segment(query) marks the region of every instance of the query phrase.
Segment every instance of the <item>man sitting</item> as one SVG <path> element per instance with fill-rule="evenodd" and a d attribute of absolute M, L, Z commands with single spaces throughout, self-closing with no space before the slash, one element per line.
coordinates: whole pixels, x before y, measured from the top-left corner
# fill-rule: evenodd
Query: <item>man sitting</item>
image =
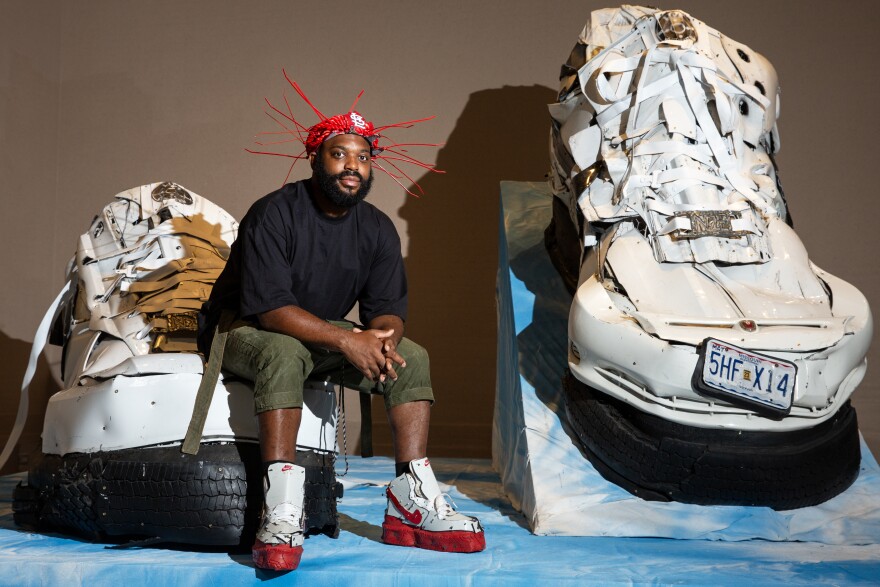
<path fill-rule="evenodd" d="M 325 119 L 308 130 L 305 151 L 313 172 L 310 179 L 288 184 L 254 203 L 242 221 L 226 267 L 216 283 L 207 307 L 208 324 L 218 324 L 221 313 L 234 314 L 222 359 L 223 369 L 253 382 L 264 467 L 265 506 L 252 553 L 256 567 L 278 570 L 295 570 L 302 554 L 305 469 L 295 464 L 295 444 L 301 417 L 303 383 L 307 377 L 334 374 L 348 387 L 383 393 L 392 434 L 397 476 L 387 489 L 388 504 L 383 525 L 384 543 L 455 552 L 476 552 L 485 548 L 484 533 L 478 519 L 455 512 L 442 496 L 426 454 L 432 392 L 427 351 L 403 336 L 407 309 L 407 284 L 398 235 L 389 217 L 364 200 L 372 186 L 372 161 L 381 151 L 375 127 L 353 111 Z M 361 328 L 342 320 L 358 302 Z"/>

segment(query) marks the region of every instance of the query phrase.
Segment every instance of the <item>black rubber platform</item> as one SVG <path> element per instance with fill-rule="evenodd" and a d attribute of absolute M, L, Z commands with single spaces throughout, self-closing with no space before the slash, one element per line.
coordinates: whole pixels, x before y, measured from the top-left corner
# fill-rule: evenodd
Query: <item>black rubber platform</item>
<path fill-rule="evenodd" d="M 262 471 L 258 446 L 253 444 L 203 444 L 196 456 L 182 454 L 178 447 L 150 448 L 60 456 L 45 455 L 35 468 L 29 471 L 27 484 L 19 484 L 13 495 L 14 520 L 17 524 L 42 529 L 69 531 L 92 540 L 106 540 L 110 537 L 144 538 L 159 542 L 217 545 L 240 545 L 247 548 L 252 544 L 262 505 Z M 342 487 L 336 480 L 334 468 L 335 455 L 298 450 L 297 463 L 306 469 L 305 504 L 307 534 L 322 533 L 335 538 L 339 533 L 336 500 L 342 497 Z"/>
<path fill-rule="evenodd" d="M 674 423 L 638 410 L 587 386 L 566 372 L 563 383 L 569 423 L 587 457 L 606 479 L 647 500 L 675 501 L 705 505 L 736 505 L 765 506 L 780 510 L 793 509 L 819 504 L 846 490 L 859 475 L 860 447 L 856 414 L 848 401 L 830 420 L 805 430 L 770 433 L 698 428 Z"/>

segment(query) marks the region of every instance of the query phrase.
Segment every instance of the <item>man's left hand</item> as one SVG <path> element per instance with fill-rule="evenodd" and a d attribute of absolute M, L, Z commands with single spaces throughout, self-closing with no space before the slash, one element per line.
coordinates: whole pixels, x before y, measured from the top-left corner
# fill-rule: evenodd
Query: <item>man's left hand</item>
<path fill-rule="evenodd" d="M 384 332 L 374 329 L 363 331 L 357 327 L 352 330 L 357 333 L 363 332 L 372 333 L 377 336 L 378 339 L 383 342 L 382 348 L 382 352 L 385 357 L 385 364 L 382 373 L 379 378 L 379 382 L 385 382 L 386 376 L 396 381 L 398 376 L 394 368 L 394 364 L 405 367 L 406 363 L 402 356 L 397 353 L 397 343 L 394 338 L 382 336 Z"/>

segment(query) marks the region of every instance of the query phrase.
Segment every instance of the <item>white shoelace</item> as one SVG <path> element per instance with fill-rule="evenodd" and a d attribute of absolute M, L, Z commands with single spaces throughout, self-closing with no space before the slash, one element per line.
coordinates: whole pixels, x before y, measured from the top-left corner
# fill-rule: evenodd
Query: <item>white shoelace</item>
<path fill-rule="evenodd" d="M 434 508 L 437 512 L 438 516 L 441 520 L 456 513 L 455 509 L 457 506 L 448 493 L 441 493 L 434 499 Z M 447 497 L 452 503 L 452 506 L 446 501 Z"/>
<path fill-rule="evenodd" d="M 289 542 L 291 534 L 302 533 L 302 519 L 303 509 L 291 503 L 281 503 L 273 508 L 266 520 L 264 527 L 275 537 L 284 542 Z M 270 529 L 270 525 L 275 527 Z"/>

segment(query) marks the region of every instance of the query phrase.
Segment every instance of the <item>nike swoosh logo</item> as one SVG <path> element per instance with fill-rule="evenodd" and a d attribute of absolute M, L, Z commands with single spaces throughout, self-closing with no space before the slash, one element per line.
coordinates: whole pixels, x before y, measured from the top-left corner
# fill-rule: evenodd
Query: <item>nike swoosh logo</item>
<path fill-rule="evenodd" d="M 400 503 L 389 487 L 386 490 L 386 494 L 394 506 L 406 519 L 406 520 L 415 525 L 421 524 L 422 519 L 422 515 L 420 511 L 411 512 L 404 508 Z"/>

